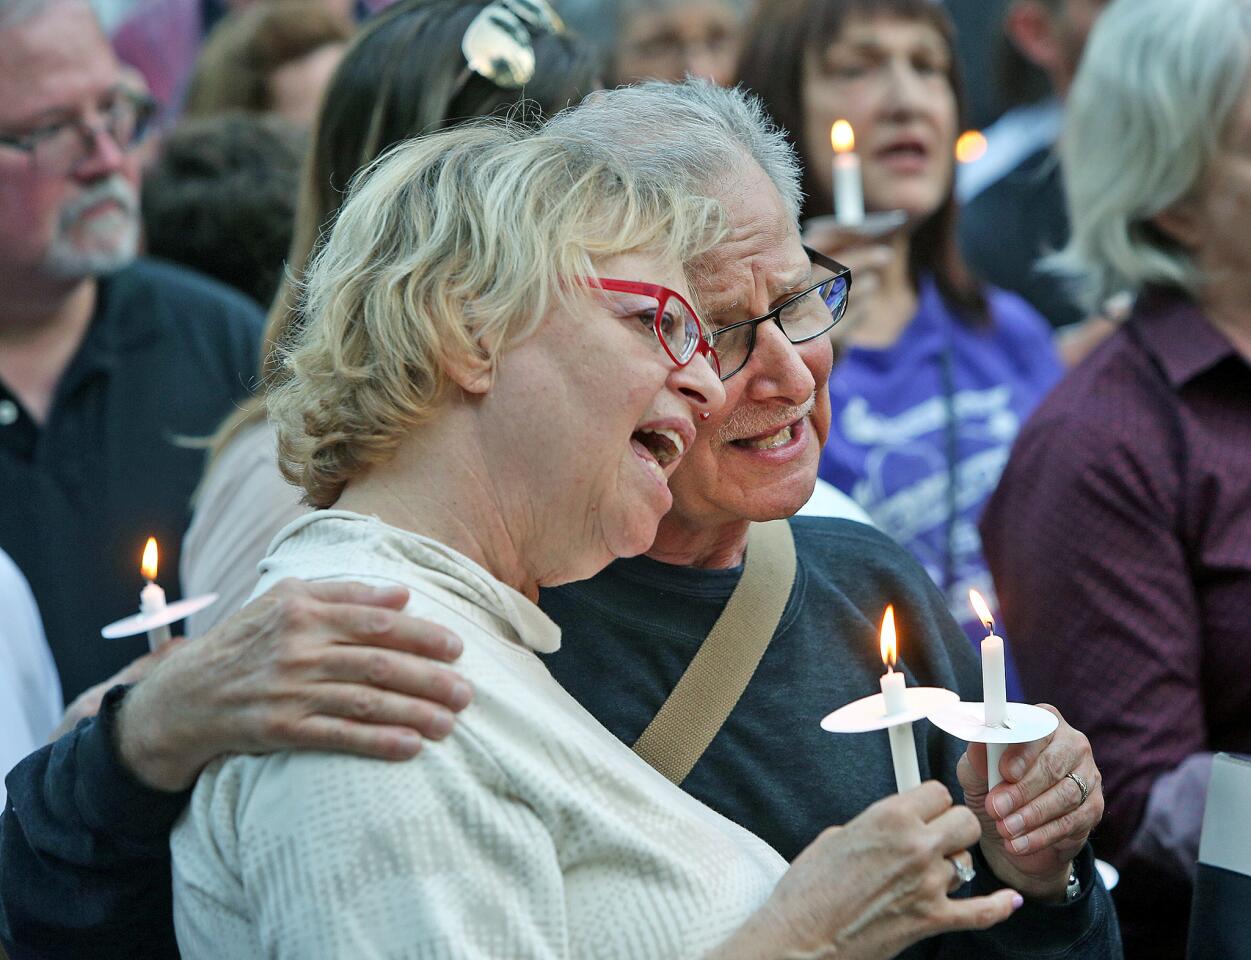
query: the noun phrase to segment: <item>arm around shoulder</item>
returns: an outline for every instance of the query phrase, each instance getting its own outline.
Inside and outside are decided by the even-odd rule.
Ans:
[[[100,714],[23,760],[7,778],[10,801],[0,825],[0,936],[13,960],[122,956],[177,957],[170,918],[168,832],[186,804],[186,794],[155,791],[138,782],[120,761],[114,742],[114,717],[126,689],[118,687],[109,693]]]

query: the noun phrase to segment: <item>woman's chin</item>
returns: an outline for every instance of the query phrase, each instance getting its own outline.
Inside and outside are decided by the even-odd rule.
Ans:
[[[882,196],[872,198],[866,205],[875,212],[902,211],[907,217],[908,229],[912,229],[930,218],[942,205],[946,197],[946,192],[936,192],[930,185],[918,184],[907,184],[880,191]]]
[[[637,556],[647,552],[654,543],[659,524],[668,508],[656,510],[652,504],[641,504],[621,517],[612,535],[607,538],[609,548],[615,557],[623,558]]]

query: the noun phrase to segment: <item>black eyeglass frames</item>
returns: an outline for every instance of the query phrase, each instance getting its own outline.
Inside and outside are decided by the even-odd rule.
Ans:
[[[850,268],[806,246],[805,251],[813,268],[814,283],[762,316],[732,324],[710,331],[710,341],[720,361],[722,381],[726,381],[745,366],[755,346],[757,328],[764,322],[773,321],[792,344],[804,343],[827,333],[845,315],[852,278]]]

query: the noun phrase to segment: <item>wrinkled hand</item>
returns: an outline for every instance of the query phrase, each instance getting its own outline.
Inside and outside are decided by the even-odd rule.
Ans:
[[[405,759],[419,752],[423,737],[438,740],[450,733],[454,716],[473,696],[467,680],[431,661],[452,661],[461,654],[461,640],[442,627],[401,613],[409,593],[404,588],[374,588],[355,583],[306,583],[288,579],[194,642],[181,644],[159,662],[129,693],[118,710],[118,746],[122,760],[144,784],[169,791],[187,788],[209,760],[228,752],[261,753],[284,749],[326,749],[386,759]]]
[[[1071,863],[1103,816],[1104,804],[1101,781],[1088,738],[1065,722],[1058,710],[1048,704],[1039,705],[1059,718],[1059,727],[1050,737],[1005,749],[999,768],[1004,781],[987,795],[986,746],[972,743],[956,768],[969,808],[976,814],[982,826],[981,849],[997,877],[1033,899],[1063,901]],[[1086,802],[1081,802],[1081,790],[1068,773],[1076,773],[1090,787]]]
[[[762,911],[740,933],[755,940],[733,939],[715,957],[751,956],[754,944],[770,944],[768,955],[836,956],[841,960],[875,960],[892,956],[921,939],[954,930],[987,928],[1008,918],[1022,901],[1014,891],[1005,889],[988,896],[953,899],[948,894],[959,887],[951,857],[972,865],[967,849],[980,835],[977,820],[964,806],[954,806],[948,789],[932,780],[912,790],[880,800],[843,827],[830,827],[796,858]]]
[[[75,727],[79,721],[98,714],[104,695],[116,685],[136,683],[148,675],[158,662],[166,657],[184,641],[182,637],[177,637],[161,645],[157,650],[139,657],[107,680],[84,691],[74,700],[66,711],[61,722],[49,737],[49,742],[55,741]]]

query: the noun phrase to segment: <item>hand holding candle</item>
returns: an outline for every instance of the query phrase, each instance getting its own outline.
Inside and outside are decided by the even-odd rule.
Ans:
[[[853,129],[847,120],[839,119],[831,127],[831,143],[834,151],[833,166],[833,199],[837,224],[845,226],[854,226],[863,223],[865,216],[860,160],[855,151],[855,138]]]
[[[969,598],[975,612],[988,631],[988,636],[981,642],[984,712],[985,725],[993,727],[1004,727],[1006,720],[1007,700],[1005,658],[1003,640],[994,633],[994,620],[987,604],[978,591],[970,589]],[[987,763],[988,789],[993,789],[1002,779],[999,769],[1005,743],[987,743]]]
[[[157,542],[154,537],[148,537],[142,557],[141,570],[147,582],[140,594],[140,613],[146,615],[158,614],[166,609],[166,599],[164,590],[155,582],[158,572],[158,551]],[[172,637],[167,623],[149,628],[147,632],[150,650],[154,651],[169,641]]]
[[[140,594],[140,612],[110,623],[101,629],[101,635],[106,639],[115,639],[133,636],[147,632],[150,650],[155,651],[171,639],[169,625],[207,607],[217,600],[217,594],[213,593],[180,600],[167,605],[165,591],[155,582],[158,571],[158,549],[156,539],[149,536],[142,556],[141,570],[146,582]]]
[[[880,637],[880,651],[887,671],[880,679],[881,694],[868,696],[835,710],[821,721],[822,728],[833,733],[866,733],[887,728],[898,790],[902,792],[917,787],[921,783],[912,723],[925,717],[929,711],[958,701],[958,694],[947,689],[932,687],[907,687],[903,673],[894,669],[897,659],[897,642],[893,604],[885,610]]]
[[[1026,743],[1048,736],[1056,729],[1057,718],[1045,710],[1026,704],[1008,703],[1006,693],[1005,656],[1003,640],[993,632],[994,622],[986,603],[977,591],[970,590],[970,599],[975,611],[989,632],[981,647],[983,675],[983,703],[957,703],[930,713],[928,718],[943,731],[966,741],[986,744],[988,792],[1001,783],[1000,762],[1007,745]]]
[[[893,605],[888,605],[883,618],[880,641],[882,657],[887,669],[880,682],[887,716],[905,713],[908,709],[905,694],[906,683],[902,672],[896,673],[893,668],[897,660],[897,640],[894,618]],[[898,792],[902,792],[919,786],[921,782],[911,721],[889,726],[888,732]]]

